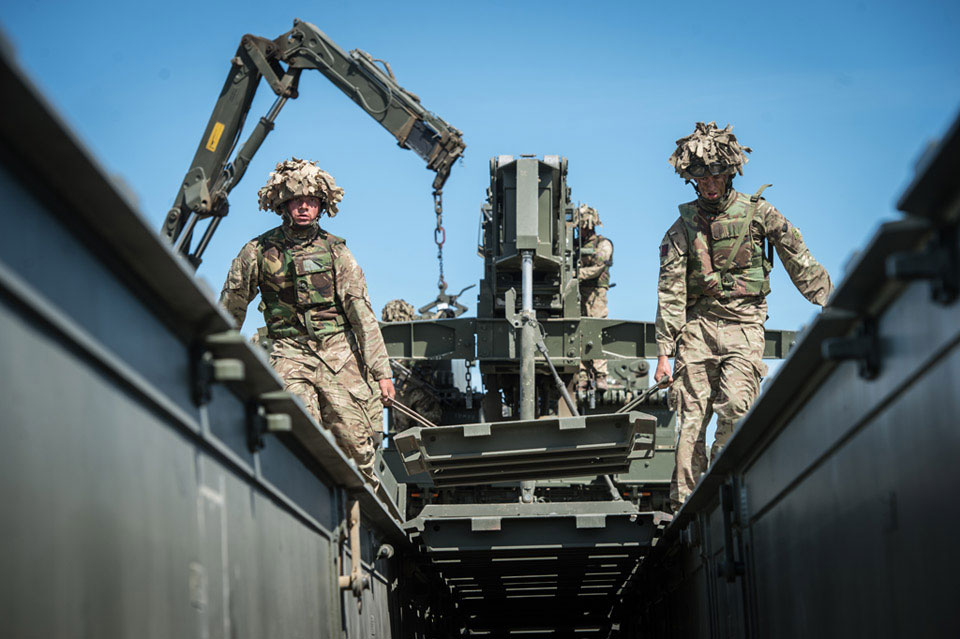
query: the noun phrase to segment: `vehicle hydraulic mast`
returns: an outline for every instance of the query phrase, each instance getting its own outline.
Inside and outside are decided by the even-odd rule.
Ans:
[[[436,172],[433,191],[438,230],[442,232],[442,189],[453,164],[465,150],[461,132],[421,106],[419,98],[399,85],[389,65],[358,49],[347,53],[314,25],[294,19],[293,29],[273,40],[250,35],[243,36],[224,85],[192,162],[163,225],[163,233],[196,268],[219,223],[228,212],[228,195],[242,178],[251,160],[274,125],[274,121],[286,102],[297,97],[300,74],[305,69],[318,70],[395,137],[401,147],[413,150],[427,163],[427,168]],[[230,161],[261,79],[265,79],[277,97],[267,114],[262,117],[235,157]],[[191,250],[192,239],[198,222],[208,218],[209,222],[200,239]]]

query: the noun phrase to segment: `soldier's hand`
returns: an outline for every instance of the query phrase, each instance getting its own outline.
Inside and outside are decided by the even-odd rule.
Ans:
[[[381,399],[384,405],[389,405],[396,396],[396,391],[392,379],[389,378],[385,379],[378,380],[381,394]]]
[[[660,386],[663,387],[669,386],[673,381],[668,357],[664,356],[659,356],[654,377],[655,382]]]

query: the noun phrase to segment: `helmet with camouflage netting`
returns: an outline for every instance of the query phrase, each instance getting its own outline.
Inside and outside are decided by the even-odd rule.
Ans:
[[[316,162],[294,157],[277,164],[275,170],[271,172],[267,183],[258,192],[260,210],[273,210],[279,215],[283,215],[282,207],[288,201],[299,196],[311,196],[319,198],[321,202],[321,209],[331,218],[338,212],[338,203],[343,199],[344,189],[337,186],[332,175],[320,169]]]
[[[395,299],[390,301],[383,307],[381,315],[382,321],[387,322],[400,322],[411,321],[416,319],[415,311],[414,307],[403,299]]]
[[[730,125],[720,130],[713,121],[709,123],[697,122],[694,133],[676,141],[677,147],[668,160],[678,174],[688,180],[704,177],[708,175],[727,175],[742,174],[742,167],[749,160],[745,155],[753,150],[739,144]]]
[[[576,209],[575,218],[576,225],[581,228],[592,229],[596,226],[602,225],[597,210],[585,204],[582,204]]]

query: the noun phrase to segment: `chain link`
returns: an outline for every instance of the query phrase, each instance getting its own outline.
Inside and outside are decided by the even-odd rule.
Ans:
[[[434,240],[438,248],[437,258],[439,265],[439,272],[438,287],[441,292],[445,290],[447,285],[445,281],[444,274],[443,246],[445,242],[445,230],[442,223],[442,189],[438,189],[433,192],[435,212],[436,214],[436,226],[434,230]]]
[[[468,392],[472,391],[472,376],[471,369],[474,363],[473,361],[465,361],[466,368],[465,377],[465,381]]]

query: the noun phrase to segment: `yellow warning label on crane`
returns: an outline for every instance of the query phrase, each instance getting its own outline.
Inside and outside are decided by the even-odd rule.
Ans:
[[[215,152],[225,127],[224,123],[216,122],[214,125],[208,140],[205,146],[206,149],[211,152]]]

